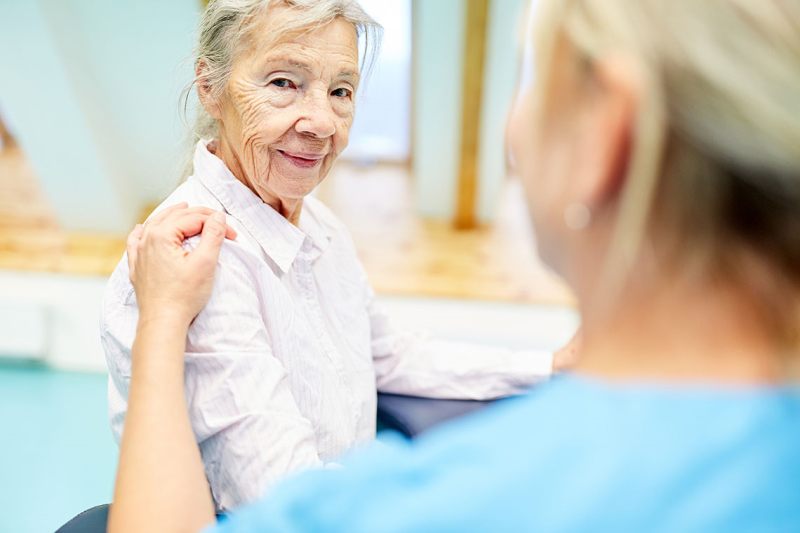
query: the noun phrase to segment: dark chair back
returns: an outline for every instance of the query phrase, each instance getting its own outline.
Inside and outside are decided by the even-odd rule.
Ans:
[[[105,504],[90,509],[81,513],[57,530],[57,533],[106,533],[107,529],[108,514],[110,506]]]

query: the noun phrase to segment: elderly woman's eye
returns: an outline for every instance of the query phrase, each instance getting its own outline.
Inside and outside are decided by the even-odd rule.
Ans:
[[[294,85],[290,80],[283,78],[278,78],[276,79],[271,81],[270,83],[275,86],[281,88],[290,88],[294,87]]]
[[[347,98],[351,96],[353,92],[345,88],[340,88],[333,91],[332,91],[331,95],[336,97]]]

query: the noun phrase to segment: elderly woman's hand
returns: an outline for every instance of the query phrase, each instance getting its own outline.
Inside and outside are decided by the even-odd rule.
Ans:
[[[169,320],[189,324],[202,309],[210,297],[219,253],[225,238],[234,239],[238,236],[233,229],[226,225],[224,215],[209,208],[201,207],[188,208],[187,204],[183,203],[167,208],[133,230],[127,239],[127,249],[130,278],[134,287],[140,312],[140,320]],[[188,252],[182,246],[184,239],[202,233],[200,243],[194,251]]]

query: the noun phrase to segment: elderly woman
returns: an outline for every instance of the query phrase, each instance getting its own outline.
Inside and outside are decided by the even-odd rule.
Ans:
[[[201,134],[194,155],[194,174],[158,208],[184,203],[221,210],[239,237],[222,247],[214,288],[208,303],[189,327],[185,351],[185,392],[193,430],[218,512],[258,498],[271,482],[298,468],[324,467],[357,444],[373,440],[376,429],[376,390],[422,396],[483,399],[514,394],[552,373],[552,353],[518,352],[442,342],[394,329],[376,301],[346,229],[326,207],[309,195],[323,179],[348,141],[360,75],[358,38],[365,33],[374,44],[379,28],[353,0],[212,0],[201,19],[196,65],[196,87],[202,107]],[[102,314],[102,339],[110,372],[109,395],[110,422],[117,441],[122,436],[131,379],[131,348],[141,311],[123,259],[107,287]]]
[[[573,375],[559,377],[528,396],[429,434],[413,446],[370,450],[341,470],[309,472],[278,486],[268,498],[222,523],[214,532],[565,531],[800,531],[800,391],[795,384],[800,351],[800,128],[800,2],[789,0],[546,0],[537,37],[537,84],[524,84],[510,121],[509,138],[526,189],[543,256],[576,288],[584,320],[584,345]],[[142,298],[142,322],[134,347],[130,413],[123,444],[111,530],[194,531],[214,518],[182,395],[183,340],[190,320],[203,303],[183,294],[160,306],[154,294],[178,292],[171,268],[206,288],[225,227],[214,220],[206,227],[202,255],[186,257],[178,244],[183,235],[196,233],[200,224],[184,230],[182,212],[131,236],[132,281]],[[159,310],[173,328],[152,323]]]

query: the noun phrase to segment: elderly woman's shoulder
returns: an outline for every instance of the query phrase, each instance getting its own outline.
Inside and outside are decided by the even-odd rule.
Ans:
[[[198,181],[190,178],[177,188],[147,216],[147,220],[168,207],[185,202],[191,207],[200,206],[207,207],[217,210],[222,210],[222,206],[211,193],[199,185]],[[106,290],[105,300],[112,298],[125,305],[133,305],[133,287],[130,281],[127,258],[127,254],[125,252],[111,275]]]
[[[174,190],[148,217],[149,218],[166,208],[185,202],[191,207],[206,207],[224,212],[223,206],[215,196],[196,179],[190,178]]]

